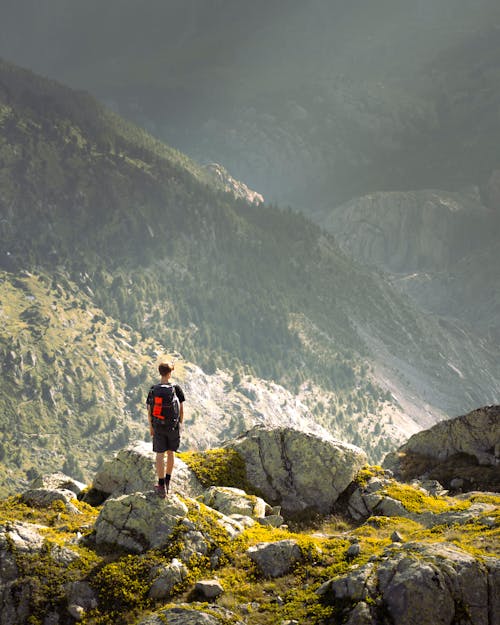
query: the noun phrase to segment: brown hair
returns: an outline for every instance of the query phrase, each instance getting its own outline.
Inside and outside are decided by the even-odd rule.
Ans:
[[[163,363],[163,362],[159,364],[158,369],[159,372],[161,376],[163,376],[167,375],[173,371],[174,369],[174,364],[172,363],[173,364]]]

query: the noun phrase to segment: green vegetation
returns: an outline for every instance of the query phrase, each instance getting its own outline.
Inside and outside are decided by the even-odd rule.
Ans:
[[[216,448],[203,451],[192,451],[180,453],[179,456],[189,467],[193,471],[200,482],[205,488],[211,486],[227,486],[240,488],[250,493],[252,489],[247,480],[245,464],[243,459],[237,451],[230,449]]]
[[[382,491],[388,496],[401,502],[409,512],[421,513],[427,511],[438,513],[455,511],[468,509],[471,505],[470,501],[460,501],[451,497],[433,496],[427,495],[416,488],[409,485],[394,482],[387,487]]]

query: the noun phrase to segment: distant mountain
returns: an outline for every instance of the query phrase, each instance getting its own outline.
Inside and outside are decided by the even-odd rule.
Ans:
[[[498,88],[500,5],[496,0],[440,0],[380,0],[376,5],[370,1],[315,0],[310,6],[295,0],[287,0],[286,11],[279,0],[258,1],[222,0],[209,4],[201,0],[154,2],[145,11],[133,0],[108,0],[105,8],[96,0],[80,4],[23,0],[0,10],[0,55],[78,88],[85,88],[130,119],[202,162],[219,162],[270,200],[302,208],[306,213],[375,191],[438,188],[457,190],[470,184],[483,185],[498,166]]]
[[[306,407],[295,412],[331,431],[361,445],[376,460],[397,440],[449,412],[457,412],[494,400],[500,389],[500,374],[497,356],[469,335],[420,312],[379,275],[357,265],[339,250],[332,237],[298,214],[263,204],[253,205],[223,190],[214,177],[185,157],[104,109],[86,94],[78,93],[3,62],[0,66],[0,244],[3,273],[1,314],[6,321],[1,344],[5,372],[2,378],[4,456],[24,447],[36,422],[43,420],[38,431],[45,435],[56,429],[74,427],[70,435],[54,438],[54,455],[69,450],[75,440],[85,440],[104,430],[87,449],[97,455],[113,447],[114,438],[142,428],[141,405],[146,362],[156,358],[156,349],[178,353],[239,392],[228,411],[242,414],[227,425],[232,433],[273,410],[289,419],[285,402],[303,401]],[[109,424],[110,412],[102,403],[113,384],[112,401],[119,405],[117,422]],[[208,418],[203,396],[199,401],[198,419]],[[274,392],[282,401],[281,409],[272,408]],[[230,391],[215,401],[231,400]],[[121,416],[131,413],[122,429]],[[115,349],[122,364],[112,359]]]
[[[327,212],[317,219],[327,230],[335,234],[336,241],[344,251],[363,264],[377,267],[387,273],[395,286],[411,296],[422,310],[433,313],[472,329],[478,334],[478,341],[486,339],[494,351],[500,348],[500,267],[497,261],[500,235],[500,211],[483,205],[479,188],[472,187],[460,192],[449,192],[441,190],[426,190],[406,192],[380,192],[354,199]]]

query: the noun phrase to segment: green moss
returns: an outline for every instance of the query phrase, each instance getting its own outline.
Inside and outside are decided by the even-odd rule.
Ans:
[[[216,448],[204,451],[192,451],[180,453],[179,456],[189,467],[193,471],[200,482],[204,487],[219,486],[237,487],[251,493],[256,491],[247,480],[245,463],[243,457],[234,449]]]
[[[409,512],[417,513],[430,512],[439,513],[463,510],[468,509],[471,505],[470,501],[462,501],[448,497],[440,497],[427,495],[412,486],[394,482],[385,489],[384,493],[388,496],[396,500],[400,501]]]
[[[366,485],[372,477],[375,477],[380,475],[384,475],[384,469],[377,465],[367,465],[362,467],[354,479],[354,481],[358,486],[362,487]]]

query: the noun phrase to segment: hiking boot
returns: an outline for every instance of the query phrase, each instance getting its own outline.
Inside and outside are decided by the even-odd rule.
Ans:
[[[165,498],[167,493],[167,489],[165,486],[165,485],[156,484],[155,487],[155,491],[157,495],[161,498]]]

